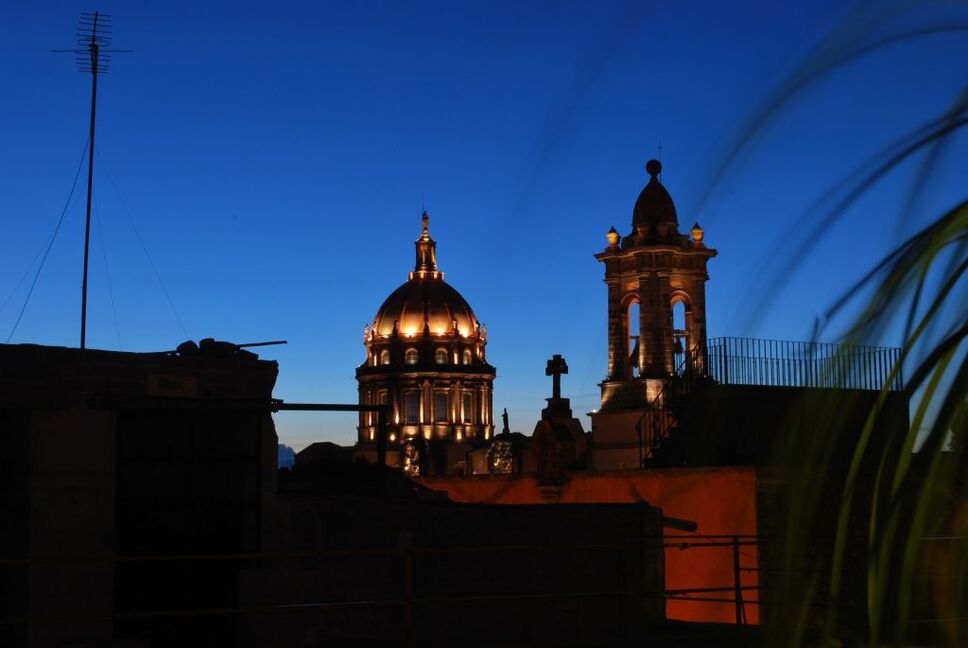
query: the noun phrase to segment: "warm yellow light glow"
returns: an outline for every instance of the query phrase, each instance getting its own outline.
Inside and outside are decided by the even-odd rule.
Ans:
[[[456,440],[458,441],[462,440],[462,438],[463,436],[461,431],[459,429],[456,433]]]
[[[393,433],[392,432],[389,436],[389,440],[392,442],[396,440],[396,435]]]
[[[648,402],[655,402],[660,406],[664,403],[660,400],[665,384],[663,380],[655,379],[647,379],[646,391]]]
[[[404,335],[407,337],[413,337],[415,336],[417,331],[416,329],[417,328],[409,327],[404,330]]]

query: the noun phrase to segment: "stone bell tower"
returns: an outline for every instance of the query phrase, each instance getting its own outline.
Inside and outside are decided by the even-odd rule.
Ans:
[[[668,380],[682,371],[703,371],[706,334],[705,285],[708,278],[707,261],[718,253],[703,244],[704,232],[696,222],[688,235],[680,233],[675,205],[659,178],[663,167],[658,160],[650,160],[645,167],[651,178],[634,205],[631,233],[623,237],[613,226],[607,234],[608,247],[594,256],[605,265],[605,281],[608,292],[608,373],[601,385],[601,407],[592,417],[596,448],[630,446],[637,451],[631,463],[616,459],[617,467],[634,467],[638,463],[635,425],[648,403],[657,398]],[[685,311],[681,329],[674,328],[673,310],[680,302]]]

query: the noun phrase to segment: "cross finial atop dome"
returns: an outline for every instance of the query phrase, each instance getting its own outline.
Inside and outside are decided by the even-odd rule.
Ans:
[[[428,212],[424,210],[421,217],[422,223],[422,238],[429,238],[429,224],[430,218]]]

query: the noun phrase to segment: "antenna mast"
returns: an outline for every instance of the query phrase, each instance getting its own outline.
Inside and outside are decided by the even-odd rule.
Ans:
[[[79,22],[76,41],[78,49],[56,50],[52,51],[74,53],[79,71],[92,73],[90,124],[88,148],[89,155],[85,236],[82,287],[80,349],[86,349],[87,286],[93,179],[97,85],[98,75],[108,72],[111,54],[117,52],[128,52],[132,50],[115,50],[109,49],[111,42],[111,19],[109,15],[95,11],[82,13]]]

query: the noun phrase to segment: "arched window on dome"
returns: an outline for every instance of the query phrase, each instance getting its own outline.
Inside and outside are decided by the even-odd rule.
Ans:
[[[408,348],[405,353],[405,364],[410,365],[416,365],[418,361],[418,351],[414,348]]]
[[[462,364],[467,365],[471,365],[472,355],[470,349],[465,349],[462,354]]]
[[[390,365],[390,355],[389,350],[384,349],[380,353],[380,365]]]
[[[438,348],[435,352],[434,358],[436,364],[446,364],[448,355],[447,350],[443,348]]]

